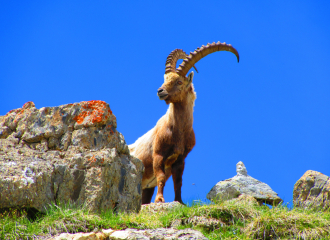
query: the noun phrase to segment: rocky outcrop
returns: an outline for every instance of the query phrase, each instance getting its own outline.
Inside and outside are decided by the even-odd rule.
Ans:
[[[207,199],[212,201],[217,199],[221,199],[226,200],[233,199],[239,197],[242,193],[253,197],[259,202],[275,205],[279,204],[283,200],[277,196],[279,195],[271,189],[270,186],[253,178],[247,174],[247,171],[243,163],[244,162],[238,162],[236,166],[237,175],[232,178],[222,181],[218,182],[210,191],[207,195]]]
[[[143,170],[143,165],[141,161],[131,156],[123,136],[116,129],[116,118],[111,111],[109,105],[102,101],[88,101],[72,104],[68,104],[57,107],[45,107],[37,109],[33,102],[28,102],[21,108],[10,111],[4,116],[0,116],[0,208],[21,207],[33,207],[43,212],[50,203],[66,203],[71,202],[85,206],[93,211],[109,209],[116,209],[126,211],[139,210],[141,205],[141,182]]]
[[[253,197],[249,195],[245,194],[240,194],[238,198],[236,198],[229,200],[230,202],[235,203],[239,203],[251,205],[263,205],[263,202],[259,201],[259,202]]]
[[[178,228],[187,225],[204,229],[210,231],[218,228],[223,227],[224,223],[217,219],[204,217],[205,216],[192,216],[194,217],[186,218],[180,218],[176,219],[171,223],[171,227],[174,228]],[[163,212],[175,209],[180,209],[183,205],[180,203],[176,201],[172,202],[166,203],[154,203],[146,204],[142,205],[140,213],[143,213],[154,214],[158,212]]]
[[[176,201],[172,201],[174,202],[162,203],[157,203],[143,204],[141,208],[141,213],[147,212],[148,213],[153,213],[165,211],[173,209],[180,208],[183,206],[182,204]]]
[[[203,236],[200,232],[195,230],[189,229],[178,230],[173,228],[160,228],[156,229],[151,229],[143,230],[133,229],[119,230],[115,231],[111,229],[104,230],[98,233],[80,233],[74,234],[64,233],[52,239],[53,240],[98,240],[111,239],[115,240],[132,239],[151,240],[153,239],[162,240],[173,240],[177,239],[182,240],[207,240],[207,238]]]
[[[320,208],[325,210],[330,208],[330,178],[322,173],[315,171],[309,170],[295,183],[293,193],[293,200],[294,206],[305,207]]]
[[[115,240],[124,239],[165,239],[206,239],[201,232],[188,228],[181,230],[177,229],[185,225],[189,225],[195,227],[202,228],[211,231],[215,229],[223,226],[223,223],[219,220],[211,218],[207,218],[202,216],[195,216],[190,218],[184,219],[177,219],[173,221],[170,228],[142,229],[134,229],[130,228],[122,230],[104,229],[100,232],[82,233],[76,233],[72,234],[68,233],[64,233],[48,238],[50,240],[82,240],[89,239],[94,240],[117,239]],[[156,214],[160,212],[164,212],[182,208],[183,205],[178,202],[170,202],[168,203],[153,203],[142,205],[141,209],[140,214]]]

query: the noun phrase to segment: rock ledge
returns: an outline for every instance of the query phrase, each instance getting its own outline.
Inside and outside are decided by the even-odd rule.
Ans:
[[[139,210],[141,205],[141,181],[144,167],[140,160],[131,156],[123,136],[116,129],[116,118],[113,114],[108,104],[102,101],[88,101],[64,105],[56,107],[45,107],[37,109],[33,102],[28,102],[21,108],[10,111],[4,116],[0,116],[0,208],[10,208],[31,207],[43,212],[50,203],[65,203],[69,202],[84,206],[93,211],[97,211],[109,209],[116,209],[126,211]]]

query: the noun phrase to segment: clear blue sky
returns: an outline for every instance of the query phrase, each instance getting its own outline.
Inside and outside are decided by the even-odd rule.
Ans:
[[[26,101],[33,101],[38,108],[91,100],[102,100],[108,102],[117,119],[119,129],[129,145],[152,128],[167,109],[165,102],[158,99],[156,92],[163,82],[166,56],[174,49],[180,48],[187,52],[213,41],[231,43],[240,53],[240,64],[232,53],[218,52],[208,56],[196,64],[199,73],[195,74],[194,81],[197,97],[194,113],[194,126],[197,144],[186,160],[186,166],[183,177],[183,199],[186,203],[196,199],[205,200],[206,194],[217,182],[235,176],[235,164],[239,161],[245,162],[249,175],[270,185],[286,203],[291,201],[294,183],[308,170],[316,170],[330,176],[330,67],[329,63],[330,49],[330,1],[119,1],[1,1],[0,6],[0,115],[6,114],[9,110],[21,107]],[[171,201],[175,198],[171,178],[165,186],[165,201]]]

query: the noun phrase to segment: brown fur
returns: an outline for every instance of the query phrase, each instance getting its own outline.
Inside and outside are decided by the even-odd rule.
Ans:
[[[159,188],[156,197],[155,202],[164,202],[163,191],[167,179],[172,175],[174,184],[175,194],[175,201],[182,202],[181,196],[182,178],[185,162],[185,158],[195,145],[195,135],[192,127],[193,123],[193,112],[194,102],[196,98],[192,82],[193,76],[193,72],[190,73],[188,77],[185,77],[190,68],[201,59],[207,55],[219,51],[228,51],[234,53],[239,61],[239,55],[236,49],[229,44],[218,42],[214,43],[198,48],[188,56],[182,49],[176,49],[169,54],[166,61],[164,84],[158,90],[158,95],[161,100],[165,100],[169,107],[166,114],[158,121],[156,126],[141,137],[133,144],[129,146],[131,154],[142,160],[145,170],[142,181],[142,204],[150,203],[156,186]],[[178,59],[183,59],[183,61],[177,69],[175,69]]]
[[[145,170],[142,181],[142,204],[150,203],[156,185],[158,189],[155,202],[165,202],[163,195],[163,190],[166,182],[171,175],[173,179],[175,194],[175,201],[182,202],[181,196],[182,178],[185,162],[185,158],[195,145],[195,135],[192,127],[193,123],[193,112],[194,102],[196,98],[196,94],[192,83],[193,73],[186,77],[179,76],[177,73],[171,72],[164,75],[164,83],[158,90],[158,96],[167,103],[169,107],[166,114],[158,121],[156,126],[140,138],[133,144],[129,146],[132,155],[142,160]]]

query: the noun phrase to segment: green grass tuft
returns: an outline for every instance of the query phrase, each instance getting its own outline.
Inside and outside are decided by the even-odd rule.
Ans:
[[[0,239],[32,239],[38,236],[49,236],[58,234],[64,232],[72,233],[98,231],[111,228],[117,230],[129,228],[136,228],[140,229],[165,227],[167,228],[172,226],[172,224],[179,223],[176,226],[181,229],[190,227],[201,231],[208,239],[330,239],[330,211],[319,211],[311,209],[304,209],[296,208],[290,209],[285,206],[279,206],[270,208],[266,206],[261,206],[244,201],[237,202],[233,201],[220,201],[215,204],[195,204],[191,206],[184,206],[162,212],[154,213],[147,212],[133,213],[114,213],[110,210],[98,214],[87,211],[89,210],[81,206],[67,205],[53,205],[49,206],[45,214],[31,214],[31,209],[6,209],[0,212]],[[194,217],[200,217],[216,219],[220,221],[224,225],[210,228],[199,226],[195,226],[188,220]]]

